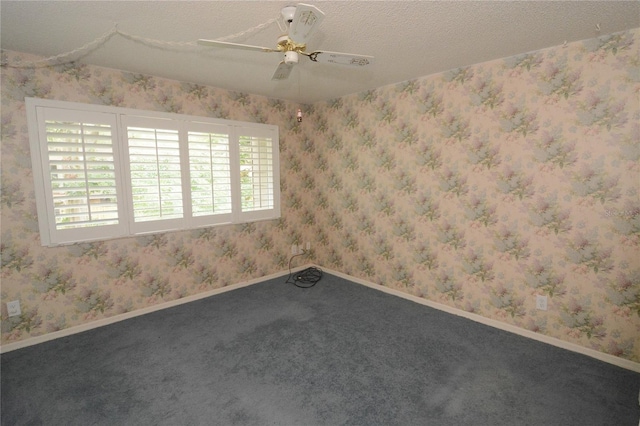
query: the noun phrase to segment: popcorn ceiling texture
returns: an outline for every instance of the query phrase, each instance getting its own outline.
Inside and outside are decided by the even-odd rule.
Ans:
[[[310,104],[478,63],[613,33],[640,27],[640,2],[629,1],[328,1],[314,2],[326,15],[306,47],[309,52],[320,50],[375,56],[374,64],[363,68],[315,64],[303,57],[286,82],[269,81],[282,55],[227,49],[182,47],[199,39],[219,39],[242,33],[280,16],[281,7],[292,2],[256,1],[192,1],[188,3],[171,1],[57,2],[0,1],[2,49],[49,57],[72,51],[114,29],[143,38],[134,40],[118,35],[111,38],[82,59],[86,63],[138,73]],[[225,40],[250,45],[275,47],[278,38],[284,31],[275,22],[265,28]]]
[[[90,66],[53,67],[33,70],[2,68],[2,343],[9,343],[285,270],[291,243],[312,241],[312,262],[401,291],[640,363],[640,83],[638,79],[640,29],[480,64],[307,106],[302,124],[293,119],[298,104],[258,96]],[[39,246],[24,103],[25,96],[93,103],[268,123],[280,126],[282,214],[281,220],[51,248]],[[21,299],[23,314],[8,319],[4,302]],[[548,295],[548,311],[535,310],[535,295]],[[17,52],[2,52],[13,60],[33,58]]]

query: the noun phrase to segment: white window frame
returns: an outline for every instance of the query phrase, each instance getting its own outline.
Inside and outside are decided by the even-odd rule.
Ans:
[[[25,98],[38,219],[42,246],[53,246],[126,237],[138,235],[275,219],[280,218],[279,126],[257,123],[252,123],[179,114],[34,98]],[[45,127],[45,119],[65,121],[84,120],[94,120],[99,115],[112,126],[113,151],[116,179],[118,221],[117,225],[84,227],[69,229],[57,229],[52,191],[47,138]],[[167,128],[176,129],[179,133],[183,217],[179,219],[154,220],[141,222],[134,221],[127,125],[138,126],[145,123],[160,125],[165,122]],[[231,192],[231,212],[207,215],[193,216],[192,211],[189,149],[188,142],[188,132],[228,131]],[[271,139],[271,147],[273,206],[252,211],[242,211],[241,194],[239,140],[243,136]]]

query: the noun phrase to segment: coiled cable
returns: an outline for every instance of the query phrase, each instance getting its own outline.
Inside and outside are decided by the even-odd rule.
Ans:
[[[289,275],[286,281],[287,284],[293,284],[300,288],[309,288],[314,286],[317,282],[321,280],[322,276],[322,269],[315,267],[309,267],[303,270],[293,273],[291,270],[291,263],[294,258],[300,256],[307,254],[305,253],[292,256],[289,261]]]

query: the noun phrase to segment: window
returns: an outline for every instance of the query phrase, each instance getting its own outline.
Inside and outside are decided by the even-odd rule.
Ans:
[[[275,201],[273,163],[274,165],[274,142],[269,136],[254,134],[255,135],[243,134],[239,138],[240,172],[241,206],[241,212],[247,212],[268,211],[273,209]]]
[[[135,110],[28,98],[27,109],[38,215],[42,244],[51,246],[157,232],[272,219],[280,217],[278,139],[277,126]]]

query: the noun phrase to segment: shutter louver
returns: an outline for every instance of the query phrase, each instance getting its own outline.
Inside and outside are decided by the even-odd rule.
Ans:
[[[194,217],[216,214],[227,214],[232,213],[231,176],[229,142],[229,134],[220,134],[189,131],[188,136],[192,213]]]
[[[241,208],[242,212],[246,212],[271,209],[274,209],[274,172],[273,149],[273,141],[271,137],[249,136],[240,136],[239,144],[240,168]]]
[[[173,130],[127,126],[127,132],[134,221],[139,222],[183,218],[183,207],[181,173],[179,141],[179,131]]]
[[[112,132],[111,125],[68,121],[46,120],[45,124],[51,192],[53,204],[55,229],[60,230],[119,224],[119,220]]]

